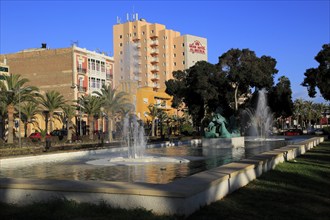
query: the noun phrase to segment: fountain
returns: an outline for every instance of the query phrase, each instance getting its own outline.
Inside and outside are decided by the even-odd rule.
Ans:
[[[250,119],[251,126],[250,135],[255,136],[259,139],[262,140],[266,139],[269,135],[270,129],[272,128],[273,116],[271,112],[267,102],[266,91],[267,90],[263,89],[258,92],[258,97],[257,106],[255,110],[251,109],[246,109],[245,111],[249,117]]]

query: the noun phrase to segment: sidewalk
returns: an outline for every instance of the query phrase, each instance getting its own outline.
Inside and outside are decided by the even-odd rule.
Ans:
[[[270,171],[251,183],[221,200],[203,208],[191,215],[188,219],[330,219],[330,141],[326,141],[310,151],[294,160],[278,165],[275,170]]]

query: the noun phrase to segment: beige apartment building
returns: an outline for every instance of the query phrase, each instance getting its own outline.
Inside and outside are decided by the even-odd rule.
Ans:
[[[66,48],[52,49],[47,48],[46,44],[42,44],[42,48],[27,49],[16,53],[0,55],[0,61],[5,62],[10,68],[10,72],[13,74],[19,74],[24,78],[30,79],[28,85],[38,86],[42,94],[47,91],[54,90],[60,92],[67,101],[72,102],[82,96],[90,94],[94,91],[101,91],[102,84],[113,84],[114,59],[107,55],[75,46]],[[45,125],[42,118],[38,122],[41,127]],[[98,129],[98,124],[96,124],[94,129]],[[83,126],[86,122],[85,119],[82,115],[84,121]]]
[[[172,71],[187,69],[192,66],[198,61],[203,60],[207,61],[207,39],[191,35],[182,35],[177,31],[166,29],[165,25],[154,23],[150,23],[143,19],[138,19],[136,14],[133,20],[122,24],[119,22],[113,26],[113,37],[114,59],[116,62],[115,68],[114,83],[115,87],[129,93],[132,102],[136,104],[136,110],[138,117],[144,120],[150,104],[160,104],[161,108],[174,112],[171,108],[171,97],[165,93],[165,81],[173,78]]]

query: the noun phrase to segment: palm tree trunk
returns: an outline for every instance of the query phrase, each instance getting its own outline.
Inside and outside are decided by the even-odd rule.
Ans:
[[[93,115],[89,115],[88,117],[89,129],[89,139],[92,140],[93,140],[94,128],[94,122],[93,118],[94,119]]]
[[[109,122],[108,125],[108,132],[109,142],[112,142],[113,140],[112,130],[112,126],[113,122],[111,116],[110,118],[110,114],[106,114],[108,115]]]
[[[49,126],[50,130],[49,128],[49,133],[53,131],[53,122],[52,124],[53,120],[53,112],[49,112],[49,123],[50,121]]]
[[[155,135],[155,119],[152,119],[152,132],[151,136],[154,137]]]
[[[67,123],[67,133],[68,131],[67,136],[67,141],[69,141],[69,143],[72,139],[72,131],[73,127],[72,129],[72,123],[70,118],[69,121]]]
[[[8,143],[12,144],[13,142],[13,128],[14,124],[13,119],[14,110],[14,106],[15,105],[11,104],[10,105],[9,104],[7,108],[8,116]]]

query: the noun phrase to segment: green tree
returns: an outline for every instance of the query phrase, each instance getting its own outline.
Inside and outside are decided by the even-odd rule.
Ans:
[[[234,105],[234,111],[237,112],[238,110],[238,106],[239,98],[246,96],[250,93],[250,89],[254,88],[258,89],[265,88],[268,90],[272,87],[274,75],[279,71],[275,68],[276,64],[276,60],[268,56],[257,57],[254,51],[247,49],[239,50],[241,49],[231,49],[219,57],[219,61],[217,65],[219,71],[223,71],[228,81],[232,88],[233,99]]]
[[[1,102],[5,103],[8,119],[8,134],[7,143],[13,143],[13,131],[14,115],[15,107],[22,103],[26,101],[32,101],[37,93],[38,88],[31,86],[26,86],[24,85],[30,81],[25,78],[21,78],[21,76],[17,74],[11,74],[9,75],[3,75],[4,80],[0,80],[0,84]]]
[[[93,140],[94,128],[94,119],[95,115],[99,114],[101,106],[102,106],[103,102],[103,101],[100,97],[89,95],[85,96],[83,96],[79,98],[78,103],[81,107],[83,112],[87,114],[88,116],[89,130],[90,128],[89,135],[89,139],[92,140]]]
[[[67,131],[67,141],[71,142],[72,138],[72,133],[73,127],[72,118],[74,118],[76,114],[76,106],[68,105],[69,104],[64,104],[62,107],[62,108],[64,115],[63,115],[65,119]]]
[[[109,142],[113,141],[112,128],[113,130],[113,121],[117,113],[121,111],[121,109],[125,108],[125,106],[129,106],[130,104],[128,101],[127,97],[127,93],[120,91],[119,92],[110,85],[103,85],[101,92],[97,91],[93,93],[100,97],[101,97],[102,103],[102,105],[104,108],[109,121],[108,126],[108,132]]]
[[[53,120],[54,114],[56,110],[60,110],[61,108],[65,103],[66,102],[63,96],[57,91],[48,91],[44,94],[45,95],[40,97],[40,103],[44,108],[46,111],[46,121],[45,119],[46,125],[45,131],[48,132],[48,121],[47,119],[49,115],[50,127],[50,132],[53,131]]]
[[[155,121],[161,110],[159,109],[159,105],[155,104],[150,104],[148,107],[149,112],[147,112],[147,114],[151,119],[152,124],[151,135],[153,138],[155,135]]]
[[[215,110],[220,105],[228,105],[226,98],[228,84],[222,72],[218,72],[215,66],[205,61],[199,61],[193,66],[186,70],[173,72],[174,79],[169,80],[165,82],[166,86],[166,93],[173,96],[172,107],[179,108],[183,103],[187,107],[190,114],[192,115],[193,123],[196,127],[200,126],[202,120],[207,113]]]
[[[293,110],[292,93],[290,80],[286,77],[282,76],[278,79],[278,83],[269,91],[269,96],[268,94],[269,101],[268,103],[270,107],[276,118],[281,117],[286,118],[292,115],[293,114]]]
[[[24,124],[24,137],[26,137],[30,135],[31,133],[31,127],[28,125],[33,124],[37,124],[36,121],[36,116],[39,112],[40,114],[40,109],[38,103],[29,101],[31,102],[24,102],[22,106],[21,107],[22,116],[22,120]]]
[[[294,108],[293,106],[293,115],[296,120],[297,120],[297,124],[301,126],[301,127],[305,127],[304,122],[306,120],[304,112],[304,100],[302,99],[296,99],[293,104]]]
[[[314,98],[316,95],[316,86],[320,91],[320,92],[324,99],[329,100],[330,100],[330,48],[330,44],[324,44],[321,51],[315,56],[315,60],[320,64],[317,68],[310,68],[306,70],[304,74],[305,76],[304,80],[301,85],[307,88],[309,96]]]

